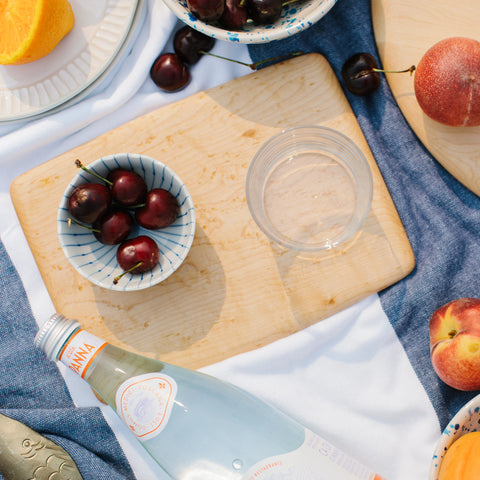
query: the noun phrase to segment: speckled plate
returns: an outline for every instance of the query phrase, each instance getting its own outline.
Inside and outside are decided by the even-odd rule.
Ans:
[[[335,4],[337,0],[299,0],[284,7],[281,18],[273,24],[269,25],[256,25],[252,22],[248,22],[241,31],[229,31],[221,27],[217,24],[208,24],[198,19],[189,12],[186,0],[162,0],[180,20],[201,32],[212,37],[227,41],[242,43],[259,44],[281,39],[295,34],[306,29],[311,26],[324,16]]]
[[[23,65],[0,65],[0,122],[9,121],[27,118],[50,110],[68,101],[87,88],[98,79],[116,57],[128,34],[137,9],[138,0],[70,0],[75,16],[75,24],[72,30],[57,46],[50,54],[37,61]]]
[[[443,458],[447,450],[454,441],[469,432],[480,431],[480,396],[479,394],[460,409],[444,430],[435,448],[431,464],[429,476],[429,480],[438,480],[439,469]]]
[[[148,235],[156,241],[160,250],[160,261],[153,270],[140,274],[125,274],[116,285],[113,281],[122,271],[116,260],[117,246],[104,245],[97,241],[93,233],[78,225],[73,224],[69,225],[68,199],[73,191],[78,185],[89,182],[100,182],[95,176],[81,169],[65,190],[58,210],[57,227],[59,241],[68,260],[79,273],[94,284],[107,289],[122,291],[132,291],[144,289],[159,283],[176,271],[188,254],[195,235],[195,213],[192,199],[186,187],[179,177],[167,166],[155,159],[142,155],[130,153],[121,153],[100,158],[87,166],[90,170],[105,178],[109,171],[115,168],[125,168],[133,170],[145,179],[148,189],[163,188],[170,191],[177,199],[179,206],[179,213],[175,222],[168,227],[156,230],[148,230],[136,225],[129,238],[139,235]],[[72,163],[72,170],[76,168]]]

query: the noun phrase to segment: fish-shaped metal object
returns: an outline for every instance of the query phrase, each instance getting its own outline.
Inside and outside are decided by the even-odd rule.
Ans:
[[[78,468],[68,453],[59,445],[20,422],[4,415],[0,414],[0,472],[5,480],[83,480]]]

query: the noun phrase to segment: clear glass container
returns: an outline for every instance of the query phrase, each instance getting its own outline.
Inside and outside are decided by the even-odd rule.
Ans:
[[[270,240],[285,248],[305,252],[315,252],[333,248],[347,241],[360,229],[371,208],[373,192],[373,182],[370,167],[361,150],[346,136],[332,129],[319,126],[299,126],[282,131],[267,141],[256,154],[247,172],[246,191],[247,203],[253,219]]]

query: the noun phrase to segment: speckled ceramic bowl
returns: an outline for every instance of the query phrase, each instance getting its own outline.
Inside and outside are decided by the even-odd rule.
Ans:
[[[480,395],[477,395],[460,409],[444,430],[435,448],[431,464],[429,475],[429,480],[438,480],[439,469],[443,458],[448,448],[459,438],[467,433],[471,432],[480,431]]]
[[[109,171],[116,168],[126,168],[134,171],[143,177],[146,182],[148,189],[161,188],[168,190],[176,197],[179,205],[179,213],[175,222],[166,228],[155,230],[148,230],[136,225],[129,238],[141,235],[148,235],[157,242],[160,252],[160,262],[150,271],[140,274],[126,274],[115,285],[113,279],[123,271],[116,261],[117,245],[105,245],[97,241],[91,232],[80,226],[73,224],[69,225],[68,199],[75,187],[83,183],[100,181],[88,172],[80,169],[65,191],[58,210],[57,227],[59,241],[68,260],[79,273],[95,285],[111,290],[132,291],[144,289],[160,283],[178,269],[187,255],[194,239],[195,229],[195,213],[192,199],[185,185],[175,172],[159,161],[143,155],[128,153],[121,153],[103,157],[86,166],[102,177],[106,177]],[[76,168],[72,164],[72,171]]]
[[[206,35],[223,40],[228,41],[249,44],[257,44],[264,43],[288,37],[306,29],[311,26],[324,16],[335,4],[337,0],[300,0],[284,7],[281,18],[272,25],[256,25],[250,21],[241,31],[230,31],[225,29],[214,23],[208,24],[198,19],[189,12],[186,0],[164,0],[165,3],[180,20]]]

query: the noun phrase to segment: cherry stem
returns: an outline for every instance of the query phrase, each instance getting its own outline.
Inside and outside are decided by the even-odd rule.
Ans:
[[[257,70],[258,66],[265,63],[273,61],[279,61],[285,59],[302,55],[304,52],[300,51],[267,59],[253,63],[247,63],[237,60],[225,57],[208,52],[201,50],[200,49],[199,53],[235,63],[249,67],[253,70]]]
[[[84,228],[93,232],[100,233],[100,229],[96,229],[87,225],[85,225],[71,218],[69,218],[68,217],[67,222],[68,227],[70,227],[72,223],[79,226]]]
[[[127,273],[131,273],[131,272],[139,267],[144,263],[143,261],[139,261],[137,264],[124,271],[120,274],[114,278],[113,283],[114,284],[116,285],[121,278]]]
[[[110,186],[111,186],[113,185],[114,184],[105,178],[97,174],[83,165],[81,161],[78,159],[76,159],[75,162],[76,166],[89,173],[93,175],[106,183]]]
[[[372,71],[380,73],[405,73],[409,72],[412,75],[415,70],[416,70],[416,66],[414,65],[412,65],[412,66],[406,69],[402,70],[386,70],[374,68],[372,68]]]

